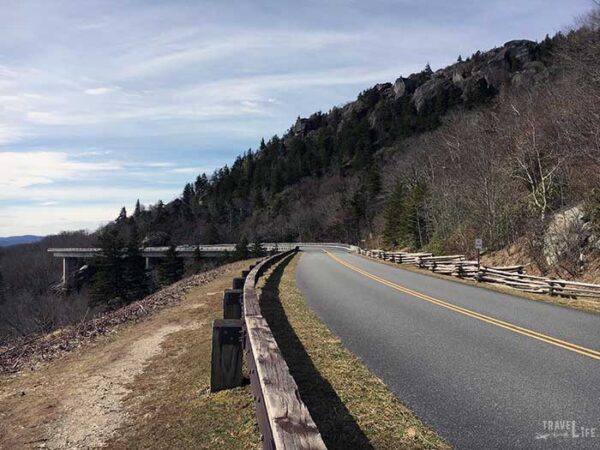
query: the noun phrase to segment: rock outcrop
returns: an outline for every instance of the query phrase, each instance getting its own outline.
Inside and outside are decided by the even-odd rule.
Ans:
[[[549,68],[543,63],[542,45],[526,40],[514,40],[506,43],[501,47],[484,52],[477,52],[469,58],[434,72],[427,70],[404,77],[397,78],[394,83],[381,83],[365,91],[354,101],[334,110],[329,114],[297,119],[288,136],[307,135],[332,119],[340,130],[346,119],[366,116],[371,129],[377,130],[382,116],[396,102],[410,103],[417,114],[427,114],[433,112],[442,112],[455,105],[463,105],[471,107],[489,100],[508,87],[521,89],[549,79]],[[340,114],[342,120],[338,121]]]

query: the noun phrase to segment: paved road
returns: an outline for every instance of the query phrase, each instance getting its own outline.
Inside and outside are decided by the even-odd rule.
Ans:
[[[296,275],[298,285],[311,307],[338,337],[376,373],[402,401],[455,448],[475,449],[508,448],[600,448],[600,352],[600,330],[600,316],[498,293],[489,290],[406,271],[339,250],[303,252]],[[575,431],[552,430],[545,421],[575,421]],[[582,433],[581,427],[594,428],[595,437],[572,437]]]

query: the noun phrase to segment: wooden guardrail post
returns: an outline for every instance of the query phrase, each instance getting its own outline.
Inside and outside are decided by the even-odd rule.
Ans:
[[[213,322],[212,350],[211,361],[211,381],[210,386],[211,392],[215,392],[225,389],[241,386],[242,378],[242,327],[243,321],[238,319],[218,319]]]
[[[223,296],[223,319],[242,319],[242,301],[243,289],[225,289]]]

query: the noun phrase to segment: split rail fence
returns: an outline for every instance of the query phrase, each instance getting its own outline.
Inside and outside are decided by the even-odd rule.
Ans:
[[[464,255],[435,256],[431,253],[388,252],[381,250],[367,250],[359,248],[357,253],[373,258],[401,264],[411,264],[417,267],[430,270],[435,273],[459,277],[465,279],[473,279],[477,281],[499,284],[526,292],[571,298],[584,297],[600,298],[600,285],[596,284],[579,282],[529,275],[525,273],[524,266],[520,265],[499,267],[478,266],[478,262],[473,260],[466,260]]]

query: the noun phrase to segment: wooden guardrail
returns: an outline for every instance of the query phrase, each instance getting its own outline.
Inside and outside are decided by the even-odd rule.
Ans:
[[[433,272],[463,278],[470,278],[478,281],[499,284],[526,292],[561,296],[569,298],[584,297],[593,297],[600,298],[600,285],[595,284],[548,278],[526,274],[522,265],[499,267],[478,266],[477,261],[470,261],[465,259],[464,255],[434,256],[430,253],[388,252],[381,250],[367,250],[359,248],[357,253],[373,258],[401,264],[412,264],[418,267],[431,270]]]
[[[306,406],[300,398],[298,387],[290,372],[277,343],[266,320],[262,315],[256,289],[256,284],[261,275],[275,263],[297,251],[298,247],[279,253],[263,260],[249,270],[242,272],[242,278],[234,278],[233,288],[225,291],[223,299],[224,319],[213,322],[213,341],[211,381],[211,391],[240,386],[242,379],[242,349],[246,357],[263,449],[326,449],[325,444]]]

